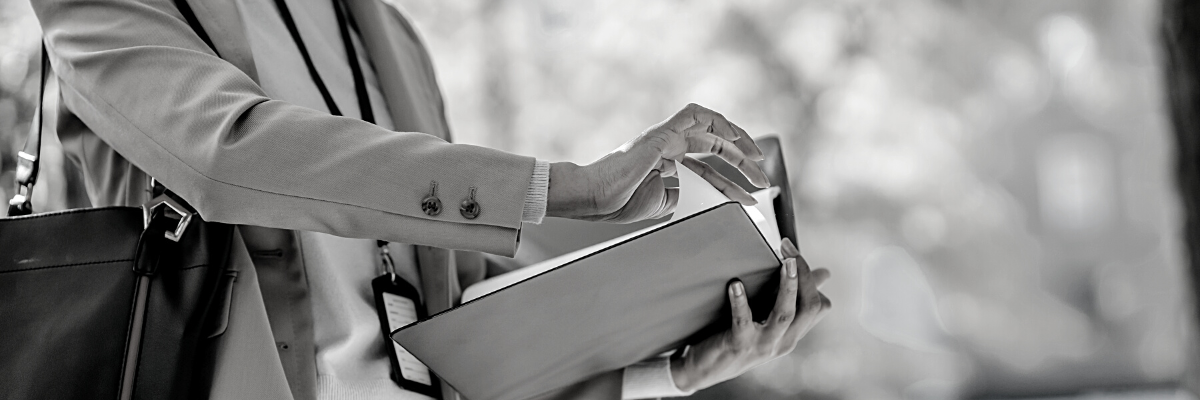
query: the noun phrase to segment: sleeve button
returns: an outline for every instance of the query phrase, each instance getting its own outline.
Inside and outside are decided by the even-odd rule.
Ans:
[[[470,220],[478,217],[481,212],[481,206],[474,200],[476,188],[471,186],[470,191],[470,196],[462,201],[460,205],[460,214],[465,218]]]
[[[422,209],[427,215],[432,216],[436,216],[440,214],[442,205],[440,199],[431,196],[423,200],[422,205]]]
[[[421,203],[421,207],[423,212],[430,216],[436,216],[440,214],[442,210],[442,204],[440,200],[437,196],[437,185],[436,181],[431,182],[430,194],[424,198]]]

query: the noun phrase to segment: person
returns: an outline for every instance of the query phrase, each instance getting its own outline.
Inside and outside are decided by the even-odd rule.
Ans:
[[[69,156],[82,167],[92,205],[137,205],[149,199],[151,176],[189,203],[206,220],[240,225],[230,262],[240,266],[226,336],[218,349],[212,396],[219,398],[423,398],[393,383],[368,283],[378,272],[377,254],[385,249],[394,258],[397,274],[418,288],[431,313],[453,307],[460,286],[478,278],[485,265],[479,252],[511,256],[518,245],[521,225],[552,217],[628,222],[663,216],[672,212],[679,193],[662,182],[681,162],[735,200],[753,203],[748,193],[685,153],[713,153],[737,167],[757,186],[767,186],[766,176],[754,161],[762,155],[746,131],[715,112],[692,103],[594,163],[549,162],[476,146],[451,143],[442,99],[428,54],[411,24],[394,8],[376,0],[229,0],[217,1],[113,0],[107,1],[45,0],[32,2],[59,86],[59,135]],[[829,276],[825,270],[809,270],[792,243],[786,243],[779,302],[766,324],[752,322],[740,283],[728,287],[735,322],[731,328],[692,347],[683,357],[633,365],[619,375],[619,391],[599,384],[589,392],[609,398],[682,395],[734,377],[765,361],[789,352],[830,305],[815,287]],[[374,239],[391,242],[379,250]]]

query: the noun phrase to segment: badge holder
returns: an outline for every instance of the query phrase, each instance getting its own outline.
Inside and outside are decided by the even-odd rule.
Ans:
[[[377,311],[385,340],[391,346],[386,346],[392,371],[391,376],[403,389],[439,399],[443,398],[437,376],[431,373],[430,369],[404,348],[390,338],[390,332],[427,317],[422,306],[416,288],[396,274],[393,261],[385,241],[378,241],[383,274],[371,281]]]

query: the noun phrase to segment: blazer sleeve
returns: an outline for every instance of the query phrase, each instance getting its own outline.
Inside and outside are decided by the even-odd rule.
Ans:
[[[209,221],[331,233],[337,235],[512,255],[517,245],[523,205],[535,159],[470,145],[452,144],[428,134],[390,131],[356,119],[339,117],[269,98],[246,73],[215,55],[191,29],[170,0],[41,0],[33,2],[59,80],[62,103],[119,153],[176,192]],[[437,216],[423,213],[420,202],[428,195],[433,181],[444,210]],[[469,195],[472,187],[482,211],[475,220],[459,214],[458,204]]]

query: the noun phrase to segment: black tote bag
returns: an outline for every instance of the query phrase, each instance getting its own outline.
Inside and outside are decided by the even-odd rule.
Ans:
[[[18,193],[10,202],[9,217],[0,219],[0,399],[152,399],[207,398],[212,374],[214,349],[225,329],[236,271],[230,268],[228,257],[234,226],[204,222],[184,202],[167,191],[141,207],[108,207],[70,210],[32,215],[28,197],[37,178],[41,136],[41,99],[44,95],[46,77],[51,73],[43,46],[42,91],[26,145],[19,155],[17,175]]]

